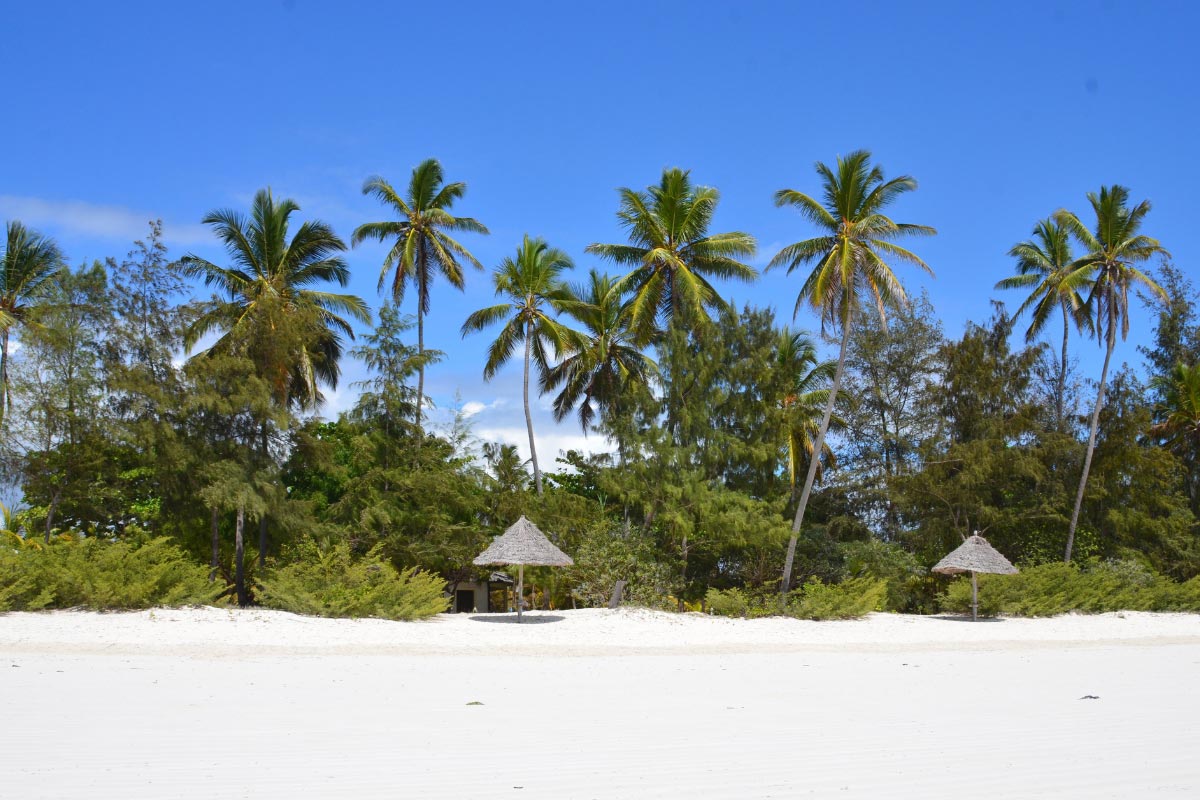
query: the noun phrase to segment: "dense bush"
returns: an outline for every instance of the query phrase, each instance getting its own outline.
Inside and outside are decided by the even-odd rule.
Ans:
[[[571,593],[586,606],[601,607],[607,605],[617,580],[626,580],[623,604],[674,610],[677,604],[671,595],[677,588],[678,581],[667,565],[657,562],[651,543],[634,531],[625,536],[619,528],[606,528],[592,532],[582,540],[574,554],[575,565],[563,572],[563,578],[572,588]]]
[[[940,585],[936,579],[930,577],[915,555],[894,543],[886,543],[874,538],[848,542],[839,545],[845,560],[845,568],[848,578],[872,578],[884,581],[887,585],[884,607],[887,611],[923,613],[936,610],[937,595]]]
[[[414,569],[399,571],[380,556],[378,547],[362,557],[353,556],[347,543],[341,543],[322,548],[313,543],[303,543],[287,553],[287,563],[270,570],[263,579],[259,599],[264,606],[297,613],[333,617],[375,617],[398,620],[412,620],[428,617],[447,610],[448,600],[444,593],[445,581],[437,575]]]
[[[163,537],[142,542],[111,542],[94,538],[79,540],[61,538],[46,546],[0,546],[0,611],[80,607],[98,609],[131,609],[212,602],[223,588],[208,582],[206,568],[192,561],[182,550]]]
[[[886,581],[870,578],[855,578],[834,584],[811,581],[789,593],[785,612],[786,616],[813,620],[858,618],[884,607],[888,589]],[[772,592],[752,593],[737,588],[726,590],[710,589],[706,596],[706,604],[711,613],[723,616],[758,617],[780,615],[779,595]]]
[[[979,595],[980,613],[985,615],[1048,616],[1075,611],[1093,613],[1127,610],[1154,611],[1200,611],[1200,577],[1181,583],[1156,574],[1135,561],[1092,561],[1082,567],[1072,564],[1052,563],[1024,569],[1018,575],[1004,576],[979,575]],[[965,612],[970,610],[971,590],[969,576],[954,581],[941,599],[944,610]]]

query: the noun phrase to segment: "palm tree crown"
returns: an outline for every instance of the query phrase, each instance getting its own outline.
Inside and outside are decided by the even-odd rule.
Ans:
[[[462,231],[488,234],[487,228],[473,218],[454,216],[449,209],[465,194],[466,184],[462,182],[445,184],[442,167],[436,159],[427,159],[414,168],[409,180],[407,196],[403,197],[383,177],[371,177],[363,186],[363,194],[373,196],[396,214],[396,219],[360,225],[352,234],[351,240],[353,247],[368,239],[392,243],[384,259],[379,276],[378,289],[382,293],[391,275],[390,296],[398,306],[403,299],[407,284],[412,282],[417,292],[418,357],[424,357],[424,319],[430,308],[430,288],[437,272],[443,275],[450,284],[461,291],[464,287],[464,274],[460,259],[481,270],[482,266],[473,255],[448,233]],[[425,362],[418,366],[416,416],[419,425],[424,394]]]
[[[0,255],[0,421],[4,417],[10,403],[7,366],[10,334],[17,326],[30,324],[30,313],[54,276],[63,268],[64,260],[61,252],[53,240],[28,228],[17,220],[7,222],[5,248]]]
[[[591,269],[588,283],[573,288],[572,292],[579,302],[568,311],[583,327],[584,340],[580,346],[544,373],[541,388],[545,393],[562,387],[554,402],[554,416],[560,422],[576,407],[585,436],[594,423],[598,412],[616,397],[628,382],[647,383],[655,371],[655,363],[639,349],[637,339],[631,325],[631,311],[624,298],[619,281]]]
[[[755,237],[743,232],[709,234],[708,230],[719,199],[719,192],[715,188],[692,185],[688,170],[666,169],[659,184],[642,191],[620,188],[619,221],[629,234],[629,244],[591,244],[586,250],[633,269],[623,280],[623,285],[633,292],[630,308],[632,326],[643,340],[648,340],[658,320],[667,325],[678,315],[698,316],[707,308],[723,308],[725,303],[710,283],[709,278],[732,278],[751,282],[758,276],[756,270],[737,259],[752,256],[756,249]]]
[[[823,235],[784,247],[768,264],[767,270],[785,266],[789,275],[798,268],[816,262],[797,298],[795,312],[806,302],[820,315],[823,328],[826,323],[842,324],[858,307],[860,295],[866,295],[883,315],[888,304],[906,302],[904,288],[884,258],[891,257],[914,264],[932,276],[932,271],[917,255],[895,243],[898,238],[936,234],[932,227],[894,222],[882,212],[903,195],[916,189],[916,180],[908,175],[885,180],[881,168],[870,164],[870,153],[862,149],[836,161],[836,171],[819,161],[815,167],[823,182],[822,202],[794,189],[781,190],[775,194],[775,205],[792,207],[823,231]]]
[[[350,273],[341,254],[347,247],[328,225],[319,221],[304,222],[289,240],[289,219],[300,207],[290,199],[276,202],[268,188],[256,193],[249,218],[234,210],[215,210],[202,220],[213,227],[233,263],[225,268],[192,254],[180,260],[186,274],[200,278],[219,293],[188,330],[184,342],[189,349],[210,332],[220,334],[211,352],[241,352],[252,358],[281,406],[313,407],[322,401],[317,382],[336,388],[344,337],[355,338],[348,317],[369,324],[371,316],[361,298],[310,288],[332,282],[345,287]]]

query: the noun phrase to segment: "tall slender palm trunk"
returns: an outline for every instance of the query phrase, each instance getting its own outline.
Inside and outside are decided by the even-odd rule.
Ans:
[[[235,538],[235,589],[238,606],[249,606],[249,599],[245,584],[244,555],[244,527],[245,515],[244,508],[239,507],[236,515]]]
[[[9,349],[9,330],[5,329],[0,337],[0,422],[2,422],[9,408],[10,393],[9,386],[7,368]]]
[[[416,402],[416,422],[419,428],[421,428],[422,422],[422,408],[424,396],[425,370],[425,366],[423,358],[424,352],[424,314],[419,305],[417,317],[418,323],[418,388]]]
[[[1063,336],[1060,367],[1057,387],[1056,402],[1056,427],[1060,432],[1065,432],[1064,424],[1065,408],[1065,386],[1067,375],[1067,369],[1069,326],[1068,309],[1065,302],[1062,306],[1063,322]]]
[[[529,397],[529,386],[531,362],[531,340],[533,335],[532,322],[526,322],[524,353],[524,370],[523,391],[524,409],[527,427],[532,464],[534,471],[536,491],[539,497],[543,495],[543,484],[535,446],[535,441]]]
[[[852,315],[847,315],[843,322],[843,333],[840,346],[839,358],[834,380],[827,402],[813,450],[800,499],[795,513],[784,566],[781,585],[781,603],[786,601],[786,596],[790,589],[796,546],[818,468],[819,457],[823,451],[826,434],[830,425],[837,396],[843,378],[852,326]]]
[[[1072,554],[1076,530],[1081,511],[1081,507],[1093,457],[1098,430],[1099,415],[1103,406],[1107,374],[1115,345],[1116,333],[1115,321],[1110,310],[1110,317],[1108,321],[1107,344],[1096,401],[1091,420],[1088,446],[1068,532],[1064,561],[1070,563]]]

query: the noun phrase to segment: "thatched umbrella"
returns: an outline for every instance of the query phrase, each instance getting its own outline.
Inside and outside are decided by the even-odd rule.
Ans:
[[[938,562],[931,570],[936,573],[955,574],[970,571],[972,584],[972,618],[977,621],[978,601],[977,573],[1004,574],[1015,574],[1019,571],[1000,553],[996,550],[981,536],[976,532],[961,545]]]
[[[523,606],[523,565],[540,566],[572,566],[574,561],[548,540],[544,534],[522,514],[519,520],[498,537],[472,562],[476,565],[518,565],[517,609],[520,622]]]

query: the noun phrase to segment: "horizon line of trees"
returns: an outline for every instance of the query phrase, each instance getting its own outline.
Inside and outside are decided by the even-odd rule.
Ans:
[[[599,559],[646,560],[662,568],[652,579],[682,600],[724,585],[775,586],[785,602],[798,564],[803,576],[833,579],[858,571],[905,570],[917,587],[923,563],[972,530],[988,531],[1016,560],[1133,554],[1176,578],[1194,575],[1200,563],[1200,357],[1191,286],[1159,242],[1141,231],[1151,206],[1117,185],[1089,194],[1090,217],[1059,209],[1010,250],[1016,273],[996,286],[1027,293],[1013,316],[998,303],[989,323],[969,325],[960,341],[946,341],[926,298],[910,299],[893,265],[932,269],[902,241],[936,234],[930,226],[893,221],[890,208],[918,186],[910,175],[888,178],[865,150],[817,167],[817,192],[780,189],[774,203],[796,211],[818,234],[784,247],[766,266],[799,276],[794,318],[806,307],[838,349],[837,361],[820,361],[812,334],[777,323],[769,310],[731,308],[711,281],[755,279],[753,235],[710,230],[720,194],[672,168],[644,190],[620,189],[617,215],[628,241],[585,248],[627,272],[568,281],[574,265],[568,254],[529,234],[491,273],[498,302],[467,315],[461,335],[492,330],[483,377],[520,356],[532,477],[512,446],[475,442],[462,416],[442,435],[426,430],[425,372],[445,355],[426,346],[424,323],[437,279],[462,290],[468,267],[484,267],[455,236],[489,231],[480,221],[452,213],[467,184],[447,181],[435,159],[417,165],[403,194],[380,176],[363,185],[391,218],[358,226],[347,243],[319,219],[293,225],[298,205],[262,189],[247,214],[217,209],[204,218],[228,254],[221,264],[189,254],[171,261],[156,222],[127,258],[70,270],[55,242],[10,220],[0,268],[0,413],[5,477],[20,485],[27,506],[11,524],[25,538],[70,530],[118,538],[144,530],[174,536],[207,560],[242,605],[253,600],[253,573],[296,541],[348,541],[361,553],[380,545],[395,565],[436,568],[452,582],[472,576],[471,559],[486,537],[530,506],[548,518],[547,528]],[[553,396],[556,420],[577,414],[583,431],[606,435],[617,447],[613,455],[566,454],[567,472],[546,473],[538,459],[529,395],[530,385]],[[1140,290],[1159,316],[1147,387],[1126,369],[1110,375],[1116,344],[1128,336],[1130,292]],[[335,291],[350,281],[345,251],[369,239],[387,245],[377,287],[386,300],[371,331],[354,348],[354,323],[374,322],[363,299]],[[337,384],[347,351],[371,370],[354,408],[332,423],[305,418]],[[1086,426],[1068,347],[1072,329],[1106,348]],[[1057,354],[1037,341],[1057,315],[1064,331]],[[256,561],[246,563],[246,525],[258,523]],[[1026,347],[1013,352],[1009,335],[1027,314]],[[211,299],[185,299],[191,279],[213,290]],[[408,293],[415,293],[415,320],[399,311]],[[234,553],[223,555],[221,531],[231,527]],[[547,575],[546,596],[571,594]],[[1156,281],[1143,265],[1163,258]]]

